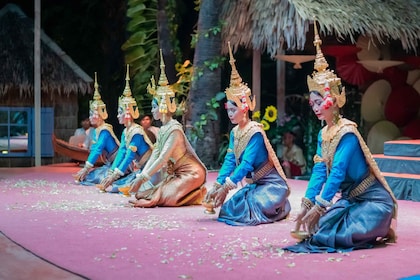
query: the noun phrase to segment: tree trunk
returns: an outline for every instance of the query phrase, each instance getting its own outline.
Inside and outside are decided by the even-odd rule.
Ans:
[[[208,109],[206,105],[221,89],[221,70],[219,66],[216,70],[211,70],[205,65],[205,61],[209,62],[220,56],[221,52],[221,40],[220,31],[216,35],[208,30],[219,26],[219,15],[222,4],[222,0],[201,0],[199,16],[197,25],[198,39],[195,50],[194,57],[194,78],[191,85],[188,103],[188,112],[185,118],[185,122],[187,130],[187,134],[191,132],[190,128],[195,122],[200,120],[201,115],[206,113]],[[219,121],[212,121],[208,120],[207,125],[203,126],[204,132],[204,138],[197,140],[197,143],[192,143],[194,146],[198,155],[205,165],[210,169],[218,168],[217,158],[220,139],[220,128]],[[203,76],[198,76],[198,72],[202,72]]]
[[[174,83],[177,80],[175,67],[176,61],[175,56],[173,52],[169,26],[167,14],[165,9],[168,5],[168,0],[158,0],[158,10],[157,19],[159,48],[161,48],[163,54],[165,65],[165,69],[166,75],[170,84]],[[157,61],[160,61],[160,57],[158,59]]]

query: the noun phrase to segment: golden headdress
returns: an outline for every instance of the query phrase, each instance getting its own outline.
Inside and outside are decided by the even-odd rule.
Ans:
[[[252,95],[251,91],[247,85],[243,83],[241,78],[236,68],[230,44],[228,41],[229,52],[230,58],[229,62],[230,62],[232,68],[230,84],[228,88],[226,88],[225,92],[228,100],[235,102],[237,106],[243,110],[248,110],[253,111],[256,105],[256,100],[254,95]]]
[[[346,101],[345,90],[343,86],[341,89],[341,80],[332,70],[328,69],[328,64],[323,54],[320,46],[322,42],[319,36],[316,21],[314,21],[314,30],[315,36],[313,44],[316,48],[316,56],[314,66],[315,71],[313,72],[312,77],[308,76],[307,81],[309,91],[317,91],[325,98],[329,94],[336,99],[337,104],[339,108],[343,107]]]
[[[154,99],[155,97],[158,102],[159,106],[159,112],[166,114],[167,112],[174,113],[176,110],[177,106],[176,104],[175,93],[170,86],[166,76],[165,70],[165,66],[162,53],[162,49],[160,49],[160,58],[161,56],[160,65],[160,71],[161,69],[160,77],[158,82],[158,86],[156,88],[154,77],[151,78],[151,83],[147,87],[148,92],[153,95]]]
[[[137,119],[139,116],[139,112],[136,100],[132,97],[132,95],[129,83],[130,78],[129,77],[129,66],[127,63],[126,82],[125,88],[122,95],[119,99],[119,106],[124,109],[125,113],[125,114],[129,114],[131,115],[133,119]]]
[[[90,110],[91,110],[98,113],[99,116],[104,120],[105,120],[108,118],[108,114],[107,112],[105,103],[102,101],[101,96],[99,92],[99,86],[97,82],[97,72],[95,72],[95,76],[94,89],[95,87],[94,93],[93,100],[90,101],[90,107],[89,105]]]

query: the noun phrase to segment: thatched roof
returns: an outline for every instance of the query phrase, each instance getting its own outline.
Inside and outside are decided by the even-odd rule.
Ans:
[[[0,10],[0,96],[4,96],[7,92],[17,92],[22,96],[28,96],[33,95],[34,89],[34,24],[33,20],[27,17],[17,5],[9,4]],[[41,30],[41,91],[49,93],[68,94],[86,93],[90,90],[93,79],[78,67],[70,57]]]
[[[406,50],[414,50],[419,47],[420,33],[420,0],[373,0],[359,1],[322,0],[229,0],[224,2],[221,18],[226,24],[222,30],[223,52],[227,53],[227,41],[231,41],[232,46],[236,48],[240,46],[251,49],[257,49],[265,51],[272,56],[276,55],[278,49],[284,46],[289,49],[303,50],[305,44],[310,25],[315,17],[319,24],[321,34],[332,34],[340,38],[350,38],[354,43],[358,35],[364,35],[381,42],[391,39],[401,41],[402,47]]]

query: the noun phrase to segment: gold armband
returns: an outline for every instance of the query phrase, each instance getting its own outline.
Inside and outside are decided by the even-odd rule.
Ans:
[[[137,152],[137,147],[135,146],[131,146],[130,144],[129,149],[133,152]]]

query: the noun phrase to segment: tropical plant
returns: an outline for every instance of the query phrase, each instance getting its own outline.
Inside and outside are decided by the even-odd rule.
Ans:
[[[186,102],[190,90],[191,82],[193,78],[194,72],[194,68],[192,64],[188,59],[182,64],[177,64],[176,69],[178,78],[177,82],[170,86],[175,92],[178,104],[176,113],[174,114],[177,116],[184,116],[187,110],[186,106]],[[214,121],[218,120],[218,110],[220,107],[220,102],[225,96],[225,92],[219,92],[206,103],[206,109],[205,113],[201,114],[199,119],[190,125],[184,124],[189,130],[187,137],[190,142],[194,144],[199,139],[204,138],[204,128],[208,123],[210,121]]]
[[[158,63],[156,63],[158,55],[158,42],[156,18],[157,18],[157,0],[128,0],[127,17],[130,19],[127,25],[127,30],[130,34],[129,39],[122,45],[122,49],[125,53],[125,62],[131,66],[130,72],[133,82],[133,94],[139,104],[140,110],[144,113],[151,105],[151,96],[145,94],[147,85],[152,75],[157,72]]]
[[[194,144],[200,139],[203,139],[205,136],[205,132],[204,128],[210,121],[214,121],[218,120],[218,109],[221,107],[219,102],[225,98],[225,93],[220,91],[217,95],[209,100],[211,101],[206,102],[206,106],[207,110],[206,113],[201,114],[199,119],[193,123],[193,125],[189,127],[191,132],[188,135],[189,141]]]

